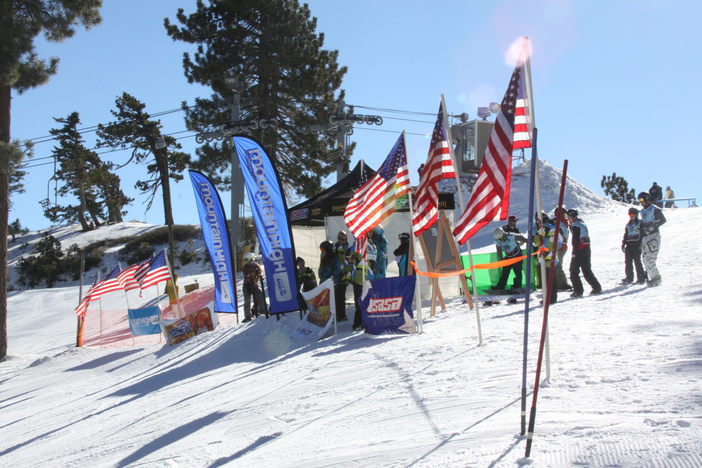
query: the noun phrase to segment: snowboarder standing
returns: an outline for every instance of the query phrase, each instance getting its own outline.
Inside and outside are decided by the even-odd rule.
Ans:
[[[376,254],[375,263],[373,271],[375,279],[381,279],[386,277],[388,243],[384,235],[384,228],[379,224],[369,232],[369,239],[375,247]]]
[[[656,205],[660,206],[661,201],[663,193],[662,192],[662,188],[656,183],[658,182],[653,182],[652,186],[649,190],[649,198],[650,202]]]
[[[660,247],[661,241],[659,227],[665,223],[666,219],[663,214],[662,210],[653,204],[650,194],[642,191],[637,197],[643,208],[640,213],[641,217],[641,244],[642,260],[648,275],[648,285],[653,287],[658,286],[661,282],[661,277],[656,265],[656,261]]]
[[[252,319],[252,315],[257,316],[262,313],[266,313],[266,303],[264,294],[260,286],[262,278],[262,271],[260,267],[255,261],[255,255],[249,252],[244,255],[244,259],[245,263],[242,270],[244,278],[243,285],[244,309],[245,318],[242,322],[248,322]],[[253,310],[251,304],[253,298]]]
[[[498,227],[493,233],[496,247],[498,260],[503,260],[521,256],[521,248],[519,247],[517,239],[514,233],[508,233]],[[510,265],[502,267],[499,280],[494,289],[499,290],[503,290],[506,286],[510,272],[513,271],[515,276],[512,285],[511,289],[517,289],[522,287],[522,279],[523,259]]]
[[[645,274],[641,259],[641,222],[638,217],[639,211],[633,207],[628,210],[629,220],[625,227],[625,231],[622,241],[622,250],[625,254],[625,273],[626,277],[622,280],[622,283],[634,283],[634,265],[636,270],[637,285],[645,283]]]
[[[398,264],[399,270],[399,276],[408,276],[408,261],[410,241],[410,234],[405,232],[398,235],[398,239],[400,240],[400,245],[393,252],[396,258]]]
[[[581,270],[585,279],[592,288],[591,294],[599,294],[602,290],[601,286],[591,269],[591,252],[589,235],[587,227],[583,221],[578,216],[578,212],[575,208],[567,211],[568,219],[572,236],[572,254],[570,266],[570,277],[573,289],[572,297],[581,297],[584,291],[582,282],[579,275]]]

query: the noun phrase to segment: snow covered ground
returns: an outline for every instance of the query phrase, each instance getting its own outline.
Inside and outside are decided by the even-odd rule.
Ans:
[[[9,292],[9,357],[0,364],[0,465],[20,467],[107,466],[174,467],[258,466],[295,467],[347,466],[566,467],[702,467],[702,266],[691,241],[702,226],[702,211],[698,208],[667,210],[658,265],[664,281],[660,287],[620,286],[624,260],[619,246],[627,218],[626,208],[613,202],[598,210],[582,210],[593,242],[593,270],[605,289],[601,295],[572,299],[562,293],[549,314],[550,367],[543,369],[538,395],[536,425],[531,458],[524,459],[525,439],[519,435],[524,319],[524,304],[502,304],[480,310],[484,344],[478,344],[475,313],[457,299],[448,302],[446,310],[427,320],[421,335],[374,338],[350,331],[350,322],[340,323],[340,334],[314,343],[294,342],[289,335],[298,319],[294,314],[280,320],[259,318],[247,324],[223,327],[175,346],[159,344],[133,348],[74,348],[76,286]],[[531,405],[543,311],[533,306],[528,317],[528,409]],[[565,204],[584,204],[582,197]]]

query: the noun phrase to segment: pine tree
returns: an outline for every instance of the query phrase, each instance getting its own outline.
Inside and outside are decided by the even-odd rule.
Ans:
[[[64,118],[54,118],[56,122],[64,124],[61,128],[49,131],[59,143],[51,152],[59,165],[55,177],[63,183],[57,192],[62,197],[73,195],[78,201],[78,205],[55,206],[45,210],[45,215],[52,221],[80,222],[83,232],[99,227],[106,220],[113,223],[122,221],[122,208],[132,201],[119,189],[120,177],[113,173],[115,165],[101,160],[98,154],[86,147],[82,136],[77,127],[81,123],[77,111]]]
[[[187,80],[211,87],[213,93],[209,99],[197,99],[194,107],[185,106],[187,127],[191,130],[206,131],[224,127],[234,119],[266,123],[265,127],[252,130],[251,135],[260,141],[278,163],[277,168],[283,183],[301,195],[310,196],[319,191],[322,178],[332,171],[336,156],[329,153],[333,146],[323,135],[304,131],[311,125],[327,124],[344,93],[339,89],[347,68],[337,65],[338,51],[323,50],[324,34],[316,34],[316,21],[306,4],[301,5],[295,0],[271,0],[197,1],[197,12],[187,15],[179,8],[176,17],[181,26],[173,24],[167,17],[163,22],[170,38],[198,45],[194,56],[184,53],[183,64]],[[206,171],[221,188],[228,189],[230,163],[233,150],[231,141],[206,143],[197,150],[198,160],[192,165]],[[228,84],[228,78],[236,78],[240,84],[241,116],[231,115],[230,108],[235,92]]]
[[[634,188],[630,189],[629,190],[627,181],[622,176],[617,176],[614,171],[611,176],[603,176],[601,182],[601,186],[604,190],[605,194],[611,197],[613,200],[628,203],[632,203],[636,200]]]
[[[126,92],[116,99],[116,110],[111,111],[117,121],[108,125],[98,125],[99,146],[124,147],[133,147],[132,158],[139,163],[146,163],[149,179],[136,181],[136,186],[141,192],[148,195],[147,210],[150,209],[157,192],[161,187],[165,223],[169,228],[169,257],[172,266],[174,250],[172,229],[173,223],[169,179],[178,181],[183,179],[183,173],[190,160],[189,155],[180,151],[181,145],[172,137],[161,134],[161,122],[152,118],[145,110],[146,105]],[[148,158],[153,154],[153,159]]]
[[[53,57],[47,61],[40,59],[34,51],[34,39],[42,33],[47,41],[59,42],[74,35],[76,23],[89,28],[99,23],[101,19],[99,12],[102,0],[4,0],[0,9],[0,81],[0,142],[9,144],[11,138],[10,129],[11,90],[15,89],[20,93],[44,83],[57,71],[58,59]],[[7,239],[9,204],[9,159],[0,157],[0,239]],[[7,350],[6,320],[7,316],[7,262],[0,262],[0,360],[6,356]],[[7,258],[7,242],[0,242],[0,258]]]

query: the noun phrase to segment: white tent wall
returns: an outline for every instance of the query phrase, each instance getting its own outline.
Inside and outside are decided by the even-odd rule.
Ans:
[[[319,244],[325,240],[335,242],[339,231],[343,230],[347,232],[350,244],[354,242],[353,235],[346,225],[342,216],[325,217],[325,226],[314,227],[292,226],[296,255],[305,259],[307,265],[317,273],[319,265]],[[388,258],[387,277],[398,276],[399,270],[393,252],[400,244],[398,235],[403,232],[410,232],[410,221],[409,212],[395,212],[381,224],[385,232],[385,236],[388,242]],[[460,294],[458,277],[452,278],[440,278],[439,283],[441,291],[445,298],[455,297]],[[420,289],[423,300],[429,300],[431,291],[428,279],[420,276]],[[427,268],[423,253],[419,251],[417,256],[419,269],[426,272]],[[453,223],[453,213],[450,209],[445,211],[451,226]],[[352,293],[352,288],[347,288],[347,302],[353,302]]]

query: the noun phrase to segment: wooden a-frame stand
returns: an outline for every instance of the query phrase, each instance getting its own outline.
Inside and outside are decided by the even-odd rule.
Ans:
[[[422,236],[419,237],[420,243],[427,265],[429,272],[436,273],[442,273],[463,270],[458,250],[451,230],[447,219],[444,213],[440,212],[436,227],[438,230],[437,241],[435,251],[432,255],[429,251],[428,247]],[[430,281],[432,287],[430,316],[433,317],[436,313],[436,299],[438,298],[442,308],[445,309],[445,303],[438,282],[438,278],[431,278]],[[459,275],[463,291],[469,309],[473,309],[473,302],[470,293],[465,274]],[[441,258],[444,242],[447,242],[451,253],[450,258]]]

